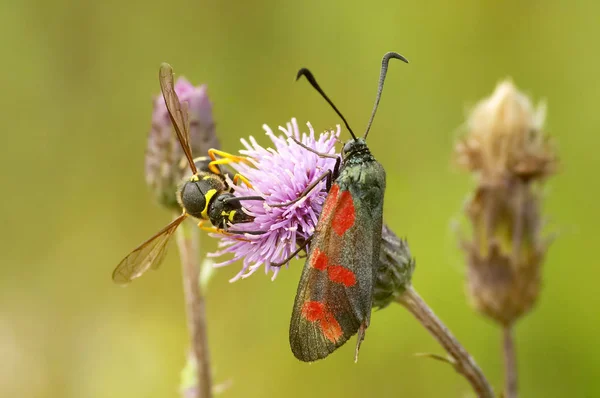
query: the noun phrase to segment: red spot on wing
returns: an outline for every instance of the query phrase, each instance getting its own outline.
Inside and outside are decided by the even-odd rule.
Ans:
[[[331,282],[342,284],[347,287],[350,287],[356,284],[356,277],[353,271],[340,265],[330,265],[326,252],[321,251],[317,246],[312,253],[310,259],[310,266],[315,269],[321,271],[327,271],[328,277]]]
[[[325,338],[334,343],[338,341],[342,337],[343,333],[341,326],[332,313],[326,308],[325,304],[318,301],[308,301],[303,304],[302,311],[302,316],[310,322],[317,322]]]
[[[325,219],[329,217],[336,206],[337,198],[339,191],[339,186],[335,183],[331,188],[326,198],[321,214],[320,219]]]
[[[308,320],[308,321],[313,322],[320,320],[324,317],[326,311],[325,306],[323,303],[316,301],[308,301],[303,304],[302,311],[302,316]]]
[[[328,266],[327,271],[329,279],[333,282],[342,284],[346,286],[346,287],[350,287],[356,284],[356,277],[354,273],[350,270],[340,265]]]
[[[334,343],[338,341],[342,336],[343,332],[340,325],[335,318],[332,313],[326,312],[324,316],[319,323],[324,336],[329,340]]]
[[[310,265],[314,268],[322,271],[326,269],[328,264],[328,260],[327,255],[318,248],[315,248],[314,252],[312,254],[310,262]]]
[[[338,236],[342,236],[346,231],[354,225],[355,221],[355,209],[353,200],[351,195],[349,191],[343,191],[338,201],[335,209],[335,213],[333,219],[332,227]]]

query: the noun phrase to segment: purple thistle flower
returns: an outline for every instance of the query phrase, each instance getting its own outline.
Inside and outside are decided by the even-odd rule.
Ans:
[[[273,281],[281,268],[270,265],[282,263],[297,249],[297,245],[305,242],[313,233],[326,197],[326,181],[324,180],[297,202],[285,207],[271,207],[271,205],[286,203],[297,199],[307,187],[317,180],[328,170],[333,170],[336,159],[322,157],[298,145],[291,137],[320,153],[336,154],[335,145],[340,133],[340,126],[334,131],[325,131],[317,139],[310,123],[306,123],[310,132],[300,134],[295,117],[286,126],[278,128],[284,135],[276,136],[267,125],[263,125],[266,134],[273,142],[275,149],[261,147],[253,137],[240,140],[246,149],[239,152],[250,158],[255,167],[243,164],[236,165],[236,170],[250,180],[252,189],[243,184],[234,187],[236,197],[262,195],[266,201],[243,201],[242,204],[246,212],[255,218],[252,222],[231,225],[228,231],[266,231],[261,234],[228,235],[212,234],[220,238],[219,251],[209,256],[219,256],[233,252],[233,258],[214,265],[225,266],[243,259],[243,268],[230,282],[250,276],[264,264],[266,273],[273,271]]]

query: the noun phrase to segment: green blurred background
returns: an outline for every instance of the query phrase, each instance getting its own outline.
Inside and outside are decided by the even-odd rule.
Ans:
[[[340,122],[307,83],[292,83],[298,67],[309,66],[358,131],[365,125],[373,103],[381,56],[390,49],[406,55],[412,64],[392,64],[383,98],[369,141],[373,152],[388,170],[385,218],[398,234],[408,237],[418,265],[413,284],[477,360],[495,387],[502,384],[499,330],[468,307],[464,295],[464,263],[452,226],[473,183],[450,163],[453,142],[469,105],[490,94],[498,80],[509,76],[536,100],[546,97],[549,107],[547,128],[558,143],[563,170],[548,185],[545,209],[551,230],[560,232],[545,264],[543,293],[535,310],[517,326],[520,386],[524,397],[591,397],[600,395],[600,313],[597,308],[598,249],[597,173],[600,166],[597,147],[600,143],[598,19],[599,6],[590,2],[543,1],[365,2],[355,5],[345,1],[266,2],[196,1],[3,1],[0,5],[0,35],[2,43],[1,100],[3,141],[0,151],[3,186],[0,279],[0,397],[175,397],[188,342],[178,260],[174,246],[162,267],[122,290],[110,281],[111,270],[128,251],[167,223],[171,215],[153,203],[144,181],[143,162],[153,94],[158,93],[157,68],[165,60],[194,83],[208,83],[223,149],[237,151],[240,137],[255,135],[265,144],[261,124],[279,125],[296,116],[301,124],[309,119],[319,131]],[[358,364],[353,364],[353,341],[326,360],[309,365],[296,361],[288,346],[288,322],[302,262],[297,261],[274,282],[261,273],[233,284],[226,282],[240,269],[235,265],[218,270],[208,290],[209,340],[216,382],[234,381],[226,397],[305,396],[469,397],[469,385],[448,366],[412,354],[443,351],[408,313],[396,305],[374,314]],[[216,243],[204,238],[203,249],[213,250]]]

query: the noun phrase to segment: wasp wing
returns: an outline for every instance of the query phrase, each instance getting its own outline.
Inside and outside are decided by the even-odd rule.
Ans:
[[[113,272],[112,277],[113,281],[118,284],[126,284],[142,275],[149,269],[158,267],[166,254],[168,242],[173,234],[187,216],[183,214],[177,218],[156,234],[136,248],[120,262]]]
[[[194,163],[190,143],[189,120],[187,109],[187,105],[182,105],[175,91],[173,73],[172,67],[166,63],[162,63],[159,72],[159,80],[162,92],[169,115],[182,148],[188,161],[191,170],[194,175],[198,172]]]
[[[381,236],[383,193],[377,186],[374,195],[371,186],[363,187],[361,183],[344,184],[341,186],[336,182],[330,190],[317,225],[310,251],[301,276],[294,305],[290,327],[290,344],[295,357],[306,362],[324,358],[344,343],[360,329],[364,330],[369,324],[372,300],[373,266],[378,259]],[[373,195],[380,200],[372,200]]]

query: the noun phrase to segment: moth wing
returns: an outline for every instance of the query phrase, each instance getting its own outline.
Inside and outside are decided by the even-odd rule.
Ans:
[[[368,326],[371,310],[374,248],[379,246],[382,219],[376,220],[378,216],[358,205],[349,190],[342,190],[338,184],[334,184],[325,202],[301,277],[296,296],[290,326],[290,345],[295,356],[302,361],[312,361],[324,358],[343,344],[360,329],[361,325]],[[379,240],[376,235],[376,228],[364,228],[379,223]],[[373,240],[377,240],[377,245],[372,244]]]

